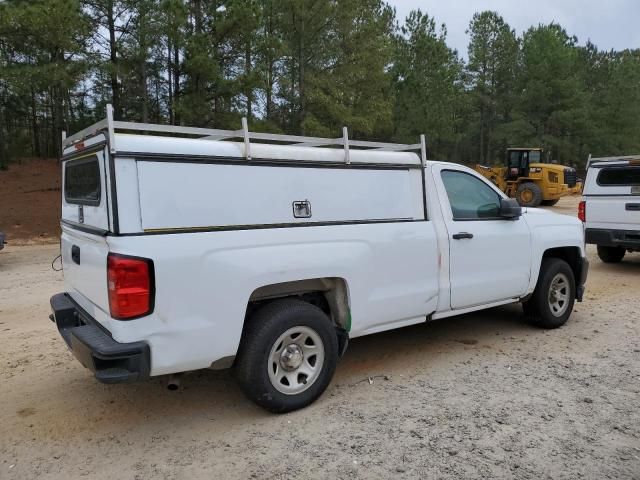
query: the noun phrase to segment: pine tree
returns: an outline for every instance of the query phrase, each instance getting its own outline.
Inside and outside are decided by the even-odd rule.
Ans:
[[[504,140],[495,137],[500,125],[510,120],[510,116],[513,105],[513,94],[515,86],[518,52],[518,44],[515,33],[498,13],[489,10],[473,15],[469,28],[470,41],[468,50],[469,60],[467,67],[474,105],[478,115],[477,124],[479,159],[484,163],[500,157],[505,145]]]
[[[455,146],[459,139],[458,116],[463,100],[463,65],[455,50],[450,49],[446,43],[446,29],[443,24],[437,31],[435,20],[418,10],[411,12],[396,38],[396,46],[395,61],[392,69],[396,94],[394,113],[395,138],[402,141],[415,142],[420,134],[427,133],[430,156],[444,159],[449,157],[455,150]]]
[[[521,93],[518,100],[516,124],[517,128],[512,130],[512,140],[526,145],[546,147],[556,160],[567,163],[576,163],[581,156],[580,148],[588,121],[585,91],[578,67],[578,52],[575,38],[569,36],[563,28],[556,24],[531,27],[523,36],[519,76],[519,89]]]
[[[4,98],[13,95],[16,107],[21,108],[23,117],[32,116],[31,124],[34,153],[58,156],[61,150],[61,138],[63,130],[68,130],[71,92],[86,73],[87,67],[84,56],[89,29],[89,23],[77,0],[36,0],[29,2],[11,0],[0,4],[0,33],[3,61],[3,77],[2,88]],[[14,138],[15,133],[22,134],[26,125],[14,125],[15,131],[1,135],[8,140],[12,138],[22,143],[16,146],[8,145],[4,151],[23,150],[26,143],[21,137]],[[40,117],[43,112],[51,119],[50,124],[41,125]],[[1,109],[5,118],[12,115],[3,104]],[[49,132],[43,133],[41,126]]]

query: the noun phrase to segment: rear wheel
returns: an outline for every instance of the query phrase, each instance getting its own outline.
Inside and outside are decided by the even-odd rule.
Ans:
[[[542,192],[539,186],[532,182],[526,182],[519,185],[516,192],[516,198],[518,202],[521,206],[528,207],[536,207],[540,205],[542,201]]]
[[[297,299],[283,299],[268,304],[258,310],[249,318],[240,349],[236,366],[236,375],[242,389],[251,400],[268,410],[277,413],[282,413],[298,409],[310,404],[322,394],[328,385],[334,373],[338,356],[338,345],[336,331],[330,320],[324,312],[315,306]]]
[[[575,299],[575,279],[571,267],[563,260],[556,258],[544,258],[541,267],[536,287],[531,298],[523,304],[524,312],[531,322],[543,328],[557,328],[565,324],[572,311]]]
[[[625,255],[626,251],[623,247],[603,246],[597,245],[597,251],[598,255],[601,260],[606,263],[618,263],[622,260]]]
[[[541,201],[541,205],[548,206],[552,206],[556,205],[559,201],[559,199],[554,199],[556,200],[543,200]]]

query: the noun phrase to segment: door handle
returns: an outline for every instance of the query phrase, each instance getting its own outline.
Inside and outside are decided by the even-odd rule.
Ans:
[[[462,239],[471,239],[473,238],[473,234],[466,232],[462,232],[460,233],[454,234],[453,233],[452,238],[457,240]]]
[[[71,257],[74,263],[80,265],[80,249],[77,245],[73,245],[71,249]]]
[[[628,211],[640,211],[640,203],[628,203],[625,205],[625,209]]]

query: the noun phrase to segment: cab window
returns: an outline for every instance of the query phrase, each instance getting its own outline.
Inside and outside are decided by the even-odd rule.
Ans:
[[[500,204],[500,197],[497,192],[481,180],[465,172],[449,170],[444,170],[441,175],[451,207],[454,220],[467,220],[499,218]]]

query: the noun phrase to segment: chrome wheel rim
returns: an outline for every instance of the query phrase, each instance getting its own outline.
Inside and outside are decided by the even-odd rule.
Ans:
[[[269,355],[268,372],[271,383],[275,389],[284,394],[291,395],[299,394],[310,388],[319,376],[324,364],[324,348],[321,338],[315,330],[305,326],[297,326],[287,330],[274,342]]]
[[[569,281],[566,275],[562,273],[558,273],[552,279],[549,290],[548,301],[551,312],[555,317],[560,317],[565,313],[569,305],[570,294],[569,287]]]

